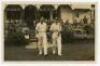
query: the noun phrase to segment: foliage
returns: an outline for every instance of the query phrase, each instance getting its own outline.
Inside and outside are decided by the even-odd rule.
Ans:
[[[14,45],[15,46],[19,46],[28,44],[28,40],[27,40],[24,38],[24,34],[20,32],[9,32],[6,38],[5,39],[5,45],[10,45],[8,46]]]

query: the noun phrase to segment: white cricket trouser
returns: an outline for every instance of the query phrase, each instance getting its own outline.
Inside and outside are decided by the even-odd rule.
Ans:
[[[47,53],[47,40],[46,33],[38,33],[38,45],[39,53],[42,53],[42,49],[43,47],[44,55],[48,54]]]
[[[56,51],[56,47],[57,47],[58,53],[58,55],[61,55],[62,54],[61,50],[62,51],[61,39],[61,35],[57,36],[59,35],[57,33],[53,33],[52,37],[53,49],[53,53],[57,52]]]
[[[58,50],[58,55],[61,55],[62,54],[61,50],[62,51],[61,39],[61,36],[59,36],[57,40],[57,44]]]

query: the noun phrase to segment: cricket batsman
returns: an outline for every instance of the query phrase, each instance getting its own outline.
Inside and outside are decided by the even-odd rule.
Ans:
[[[55,22],[51,25],[50,29],[52,32],[52,40],[53,48],[52,46],[53,54],[57,53],[56,52],[56,47],[58,51],[58,55],[61,56],[62,54],[61,50],[62,51],[61,38],[61,24],[57,21]]]
[[[44,55],[47,55],[47,38],[46,34],[47,26],[45,22],[44,23],[43,18],[38,24],[37,22],[36,29],[37,34],[36,34],[38,39],[38,43],[39,55],[43,54],[44,51]]]

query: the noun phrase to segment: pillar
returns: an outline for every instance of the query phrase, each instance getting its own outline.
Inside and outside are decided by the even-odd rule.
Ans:
[[[50,11],[50,20],[53,20],[53,11]]]

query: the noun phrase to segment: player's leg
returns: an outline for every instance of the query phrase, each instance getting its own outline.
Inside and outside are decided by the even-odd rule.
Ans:
[[[61,37],[59,37],[58,36],[57,43],[58,55],[61,56],[62,54],[62,46],[61,41]]]
[[[48,47],[47,46],[47,38],[45,34],[43,37],[43,47],[44,55],[45,55],[49,54],[47,52]]]
[[[41,43],[42,41],[40,36],[38,39],[38,45],[39,55],[43,54],[42,53],[42,44]]]
[[[52,49],[52,53],[55,54],[56,54],[56,39],[52,39],[52,45],[53,45]]]

